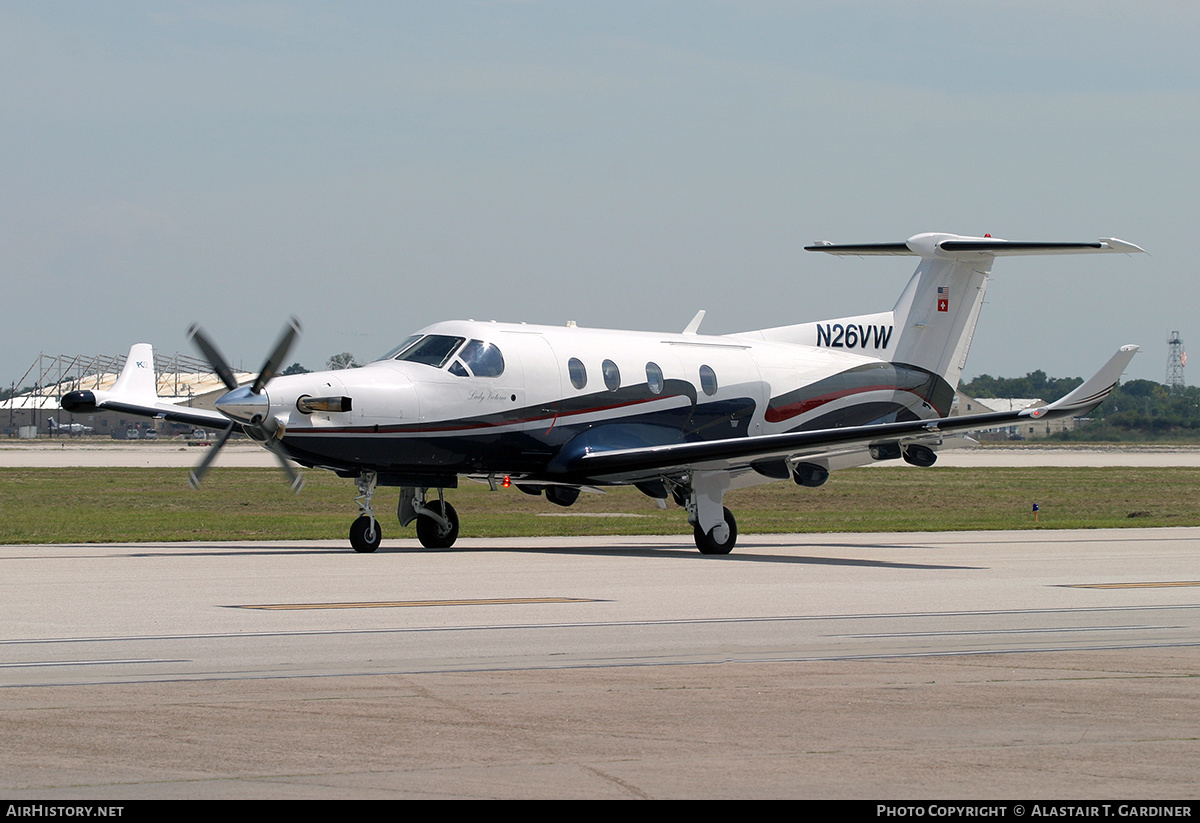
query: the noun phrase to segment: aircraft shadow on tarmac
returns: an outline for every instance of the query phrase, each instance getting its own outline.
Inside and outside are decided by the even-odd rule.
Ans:
[[[626,542],[603,547],[545,546],[540,547],[501,545],[480,547],[461,544],[453,549],[433,550],[418,546],[381,546],[374,556],[385,554],[449,554],[499,552],[518,554],[545,554],[663,558],[672,558],[690,562],[772,563],[895,569],[962,570],[983,568],[977,566],[900,562],[887,560],[806,555],[802,556],[740,552],[736,554],[713,556],[697,556],[693,550],[681,542],[679,546],[657,544],[641,545]],[[279,547],[233,546],[213,544],[209,546],[190,545],[175,551],[131,552],[129,557],[212,557],[221,555],[243,557],[250,555],[275,556],[309,556],[315,554],[344,554],[349,562],[354,562],[344,548],[324,545]],[[875,543],[871,544],[853,544],[855,548],[867,549],[898,550],[925,547],[909,543]],[[744,548],[777,549],[778,544],[743,543]],[[846,543],[807,544],[844,550]]]

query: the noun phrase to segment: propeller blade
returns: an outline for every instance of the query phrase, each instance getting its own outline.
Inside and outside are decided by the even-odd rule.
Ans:
[[[192,471],[189,475],[189,485],[194,489],[198,489],[203,478],[209,469],[219,451],[224,445],[234,431],[234,425],[224,429],[219,439],[207,452],[201,461]]]
[[[273,454],[281,468],[287,476],[293,492],[298,493],[301,491],[304,485],[304,477],[290,463],[278,445],[277,441],[273,439],[268,439],[264,444]]]
[[[274,377],[301,329],[299,320],[294,316],[289,319],[288,324],[262,368],[251,389],[253,394],[260,394],[268,381]]]
[[[197,489],[221,449],[236,428],[243,429],[270,450],[287,476],[292,489],[298,492],[304,484],[304,478],[290,463],[278,441],[286,430],[282,420],[276,420],[274,428],[267,428],[265,418],[270,406],[269,399],[264,392],[267,383],[274,377],[301,330],[300,321],[292,316],[251,387],[239,388],[232,370],[215,346],[195,323],[189,328],[188,334],[206,357],[210,365],[228,389],[228,393],[217,401],[217,410],[239,422],[225,429],[218,440],[190,474],[188,484]]]
[[[203,332],[197,324],[193,323],[188,330],[188,336],[202,352],[209,364],[228,390],[232,390],[238,387],[233,371],[220,353]]]

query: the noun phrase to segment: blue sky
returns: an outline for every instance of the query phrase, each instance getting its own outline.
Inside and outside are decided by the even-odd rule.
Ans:
[[[1171,329],[1200,350],[1200,284],[1192,265],[1200,125],[1200,11],[1189,3],[735,2],[9,2],[0,5],[0,260],[5,289],[0,378],[17,381],[38,353],[121,353],[135,341],[192,354],[184,330],[199,320],[232,360],[255,370],[289,314],[300,316],[306,332],[293,357],[313,369],[341,350],[367,360],[436,319],[472,318],[678,331],[703,307],[706,332],[726,332],[889,309],[912,271],[909,259],[837,259],[802,251],[812,241],[895,241],[928,230],[1032,240],[1083,240],[1112,235],[1144,246],[1151,255],[999,260],[965,373],[1016,376],[1040,367],[1055,376],[1086,376],[1124,342],[1144,346],[1126,376],[1163,380]]]

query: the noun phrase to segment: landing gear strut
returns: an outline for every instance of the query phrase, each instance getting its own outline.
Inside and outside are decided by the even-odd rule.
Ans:
[[[373,471],[364,471],[358,476],[357,483],[359,494],[356,498],[361,514],[352,524],[349,534],[350,544],[357,553],[372,553],[379,547],[382,537],[381,530],[371,507],[371,502],[376,490],[377,482],[377,474]]]
[[[737,538],[736,520],[730,511],[722,505],[723,496],[729,485],[728,475],[720,472],[696,472],[691,479],[691,486],[685,501],[689,521],[693,526],[695,543],[701,553],[714,555],[727,554],[733,549]]]

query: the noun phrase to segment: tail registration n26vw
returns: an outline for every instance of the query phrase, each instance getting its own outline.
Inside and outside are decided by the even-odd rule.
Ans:
[[[700,552],[725,555],[735,546],[738,526],[722,500],[728,489],[777,479],[819,487],[834,470],[894,458],[929,467],[948,440],[970,430],[1083,414],[1098,405],[1115,385],[1138,347],[1123,346],[1098,373],[1061,400],[1037,409],[951,418],[950,406],[966,359],[995,256],[1143,251],[1116,238],[1089,242],[1019,242],[944,234],[920,234],[898,244],[813,244],[807,250],[842,255],[902,255],[920,258],[916,270],[891,311],[717,336],[699,334],[702,312],[679,334],[457,321],[437,323],[415,333],[381,359],[356,369],[276,376],[300,327],[293,319],[251,385],[239,386],[223,356],[195,325],[190,334],[228,389],[212,411],[178,407],[157,398],[150,346],[137,343],[112,391],[72,391],[61,403],[69,411],[113,410],[222,429],[222,436],[191,476],[196,485],[229,435],[240,430],[276,454],[296,486],[300,478],[288,461],[356,480],[360,515],[349,531],[355,551],[374,552],[383,533],[371,503],[378,485],[400,487],[400,524],[414,523],[423,546],[446,549],[458,538],[459,518],[444,494],[464,476],[496,485],[501,479],[557,505],[570,506],[584,489],[630,484],[661,503],[672,499],[685,509]]]

